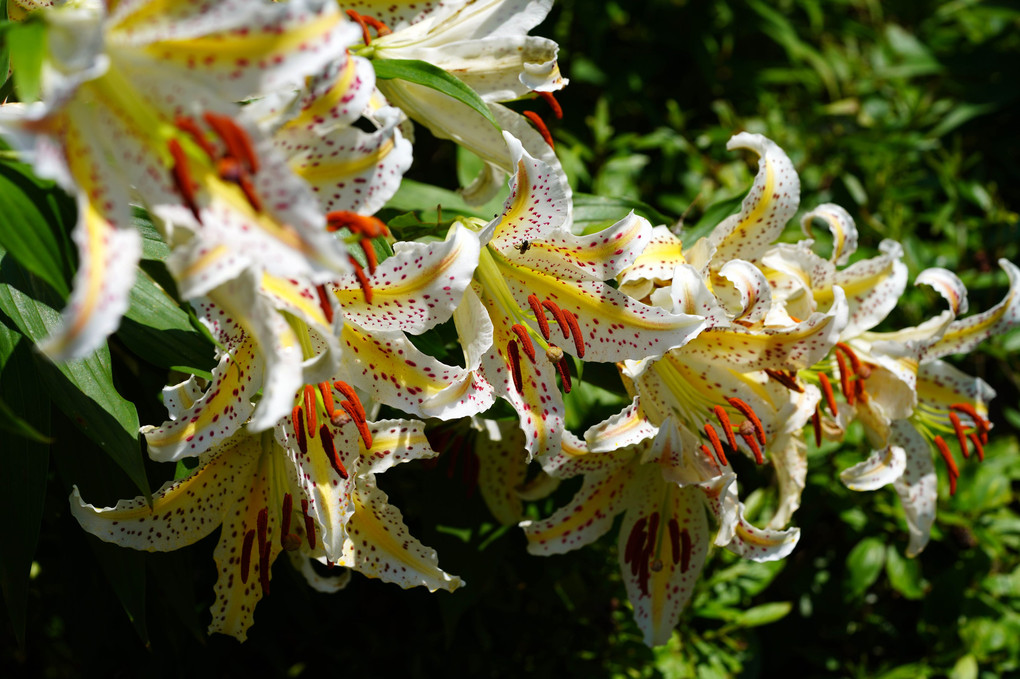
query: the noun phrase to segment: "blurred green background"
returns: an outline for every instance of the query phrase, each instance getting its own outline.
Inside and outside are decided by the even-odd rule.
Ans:
[[[964,464],[958,494],[949,500],[944,477],[933,541],[918,560],[905,560],[906,528],[894,492],[850,493],[838,481],[838,473],[868,451],[853,429],[845,446],[811,451],[809,484],[796,522],[803,530],[800,546],[786,562],[759,565],[715,553],[670,646],[651,651],[640,642],[618,574],[614,532],[592,548],[556,558],[528,557],[521,533],[492,523],[470,481],[470,439],[465,431],[458,457],[446,453],[433,468],[407,467],[379,477],[417,537],[438,550],[444,570],[462,575],[469,585],[453,595],[400,590],[356,575],[347,590],[331,597],[310,592],[282,559],[275,569],[272,596],[260,603],[248,644],[204,635],[214,578],[212,538],[179,553],[152,556],[118,549],[84,535],[66,509],[70,481],[87,484],[95,504],[137,494],[128,479],[58,414],[42,533],[27,597],[26,643],[20,647],[6,615],[0,626],[0,676],[15,676],[341,676],[758,677],[996,677],[1020,674],[1020,517],[1014,491],[1020,478],[1018,388],[1020,332],[1014,330],[955,363],[994,386],[992,441],[984,464]],[[536,32],[559,41],[561,66],[572,82],[558,97],[566,113],[562,121],[549,120],[561,159],[577,191],[640,200],[674,221],[683,214],[687,240],[703,232],[719,217],[710,207],[742,195],[754,175],[754,159],[725,151],[726,140],[741,129],[766,134],[786,150],[801,174],[803,210],[828,200],[845,206],[858,221],[862,255],[872,254],[883,237],[902,241],[912,277],[929,265],[954,269],[969,287],[972,311],[995,305],[1006,291],[998,258],[1020,262],[1019,124],[1020,10],[1018,3],[837,0],[600,2],[564,0]],[[163,420],[155,397],[167,373],[133,353],[121,334],[111,341],[116,379],[144,423]],[[455,176],[455,152],[420,133],[411,177]],[[769,472],[738,469],[751,514],[767,515],[775,494]],[[891,322],[910,326],[942,306],[927,290],[910,291]],[[527,507],[532,516],[545,515],[571,495],[577,484],[564,484],[550,500]],[[573,425],[601,413],[578,389]],[[156,488],[169,472],[152,464],[149,479]],[[546,114],[543,102],[519,104]]]

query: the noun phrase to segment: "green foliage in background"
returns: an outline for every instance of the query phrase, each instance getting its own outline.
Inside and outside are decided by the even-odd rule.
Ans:
[[[74,203],[6,160],[0,164],[0,220],[29,220],[28,241],[3,240],[0,279],[18,294],[0,298],[0,429],[0,508],[6,527],[0,558],[5,612],[0,628],[0,676],[40,676],[344,676],[742,677],[1000,677],[1020,672],[1020,520],[1019,380],[1020,330],[988,341],[960,365],[995,387],[992,437],[984,464],[964,464],[955,498],[944,487],[931,543],[918,559],[905,559],[906,533],[899,502],[890,490],[855,494],[840,485],[837,474],[868,452],[861,432],[850,430],[847,445],[812,449],[807,490],[794,522],[803,530],[799,548],[784,562],[756,564],[715,552],[670,645],[653,651],[644,646],[628,609],[611,536],[592,548],[553,558],[529,557],[521,533],[493,521],[472,486],[472,434],[453,427],[448,451],[433,465],[395,469],[380,480],[416,536],[438,550],[444,570],[461,575],[469,585],[452,595],[403,590],[355,575],[348,589],[334,596],[316,595],[282,562],[246,645],[204,634],[213,582],[213,537],[179,553],[143,554],[107,545],[82,532],[67,510],[71,482],[99,506],[158,487],[174,470],[142,460],[136,422],[161,422],[165,413],[156,397],[171,368],[209,369],[213,347],[172,295],[154,238],[132,297],[135,307],[111,341],[110,351],[61,370],[46,367],[29,345],[66,298],[74,257],[63,249]],[[544,113],[577,194],[579,223],[602,224],[635,207],[657,224],[682,220],[690,243],[738,205],[754,174],[747,158],[724,150],[727,139],[740,130],[764,133],[787,151],[801,175],[803,208],[830,201],[844,205],[857,220],[864,257],[885,237],[902,241],[912,277],[927,266],[949,267],[966,282],[974,311],[996,304],[1007,284],[996,259],[1020,260],[1020,92],[1012,82],[1020,69],[1020,10],[1008,3],[841,0],[588,2],[560,0],[538,31],[561,44],[560,64],[572,83],[558,96],[566,116],[554,122],[538,99],[517,105]],[[382,215],[401,239],[460,213],[491,217],[492,204],[475,211],[444,191],[407,181]],[[568,424],[576,431],[619,408],[618,397],[593,385],[618,383],[611,366],[587,365],[582,383],[568,398]],[[419,130],[410,178],[429,183],[469,175],[473,160]],[[761,523],[775,507],[769,472],[735,461],[751,519]],[[916,290],[899,306],[896,326],[912,325],[941,303],[926,290]],[[530,517],[546,516],[575,492],[578,481],[525,508]],[[432,353],[446,353],[453,338],[441,329],[422,337]],[[38,363],[42,381],[15,370],[27,360]],[[160,353],[141,353],[155,332],[163,339]],[[31,562],[27,584],[14,575]],[[67,382],[88,388],[81,399]]]

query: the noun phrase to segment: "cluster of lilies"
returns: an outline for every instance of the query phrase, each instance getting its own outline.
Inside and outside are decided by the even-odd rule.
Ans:
[[[258,601],[270,592],[273,562],[283,553],[319,591],[337,591],[354,571],[406,587],[453,590],[464,583],[441,569],[435,552],[412,537],[375,477],[397,464],[435,456],[424,421],[470,419],[479,432],[484,498],[500,520],[521,523],[533,554],[559,554],[591,543],[619,523],[618,559],[637,621],[650,645],[667,642],[713,545],[757,561],[783,558],[797,545],[799,530],[789,526],[805,483],[809,441],[839,440],[852,422],[861,422],[875,453],[840,475],[847,487],[864,491],[892,484],[905,508],[911,556],[925,548],[937,501],[936,456],[944,460],[952,489],[958,474],[954,453],[984,457],[991,388],[942,360],[1016,324],[1020,315],[1020,269],[1002,260],[1011,288],[1000,305],[969,317],[963,283],[947,269],[927,269],[916,280],[940,293],[949,307],[917,327],[879,332],[908,283],[900,245],[883,241],[879,255],[849,263],[858,243],[853,219],[838,205],[822,204],[803,215],[804,241],[776,242],[800,206],[799,176],[783,150],[761,135],[740,132],[727,145],[758,154],[758,172],[740,210],[693,244],[633,213],[594,234],[573,229],[571,190],[538,114],[521,115],[500,102],[539,96],[558,112],[552,93],[564,86],[553,41],[527,35],[548,13],[552,0],[456,0],[441,3],[310,0],[176,0],[10,0],[12,12],[45,22],[48,40],[39,101],[0,105],[0,133],[44,176],[77,195],[79,265],[59,329],[39,348],[56,361],[86,355],[104,343],[125,311],[141,252],[141,236],[132,224],[133,205],[146,209],[172,251],[166,262],[181,295],[218,343],[218,362],[209,381],[195,376],[162,392],[169,420],[141,428],[153,461],[197,460],[197,467],[152,494],[98,509],[73,492],[71,509],[84,529],[108,541],[141,550],[177,550],[221,529],[215,555],[218,572],[210,630],[245,639]],[[375,215],[395,193],[412,161],[411,120],[473,151],[485,164],[464,198],[484,202],[509,182],[510,194],[494,219],[457,218],[440,240],[397,241]],[[582,361],[615,363],[631,404],[579,436],[566,429],[564,399]],[[774,468],[780,503],[767,528],[747,521],[731,463],[736,455]],[[546,519],[522,521],[521,486],[533,461],[544,478],[584,477],[576,497]],[[422,79],[375,75],[385,61],[451,73],[483,102],[489,115]],[[451,321],[464,353],[463,365],[445,365],[409,339]],[[832,253],[822,257],[809,235],[818,222],[832,232]],[[498,398],[510,403],[516,421],[484,418]],[[377,419],[383,406],[405,413],[406,419]]]

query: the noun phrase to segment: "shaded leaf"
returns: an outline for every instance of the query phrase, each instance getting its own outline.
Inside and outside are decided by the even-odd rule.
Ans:
[[[857,599],[875,582],[882,570],[885,560],[886,548],[884,542],[880,538],[870,537],[861,541],[852,549],[847,558],[847,574],[845,585],[849,598]]]

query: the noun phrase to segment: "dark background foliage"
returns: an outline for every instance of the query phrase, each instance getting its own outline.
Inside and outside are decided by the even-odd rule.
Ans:
[[[23,644],[6,616],[0,627],[0,673],[4,676],[318,676],[424,676],[765,677],[793,671],[799,676],[992,678],[1018,672],[1020,516],[1013,491],[1020,476],[1016,437],[1020,332],[992,339],[958,365],[990,382],[999,394],[992,411],[996,426],[984,465],[964,464],[958,494],[950,500],[944,486],[932,544],[916,561],[903,558],[906,530],[894,492],[850,493],[838,481],[838,472],[868,452],[856,430],[844,446],[814,450],[802,509],[794,519],[804,532],[795,554],[780,564],[753,564],[715,553],[670,646],[652,651],[642,644],[619,580],[615,545],[610,536],[584,551],[553,558],[528,557],[520,531],[496,526],[471,484],[471,437],[461,429],[435,466],[395,469],[379,479],[421,541],[438,549],[444,569],[462,575],[469,585],[452,595],[403,590],[355,575],[346,591],[329,597],[310,592],[282,559],[274,569],[273,594],[261,603],[247,644],[205,635],[213,581],[212,538],[178,554],[152,555],[120,550],[84,534],[67,511],[70,483],[78,483],[96,505],[138,494],[135,485],[80,430],[67,403],[38,414],[53,433],[42,527],[26,598]],[[856,217],[864,256],[884,237],[903,241],[912,277],[930,265],[956,270],[968,286],[974,311],[992,306],[1006,291],[998,257],[1018,261],[1018,90],[1012,80],[1020,70],[1020,10],[1015,3],[842,0],[590,2],[563,0],[537,32],[560,42],[562,67],[572,82],[559,96],[566,117],[550,123],[564,165],[579,192],[636,199],[685,224],[691,239],[719,219],[711,207],[740,196],[753,178],[753,159],[725,151],[726,140],[741,129],[767,134],[788,152],[800,172],[804,207],[833,200]],[[110,343],[115,384],[148,424],[164,418],[156,395],[173,363],[137,353],[139,327],[128,323]],[[456,175],[456,153],[421,133],[412,175],[433,182]],[[738,469],[750,511],[766,517],[776,494],[768,471]],[[914,324],[941,307],[937,297],[921,289],[908,294],[892,321],[898,326]],[[571,426],[599,419],[598,397],[578,389]],[[544,516],[570,496],[577,483],[526,509],[533,516]],[[145,471],[154,489],[172,472],[150,463]],[[19,540],[17,516],[6,516],[7,546]],[[3,399],[28,398],[30,384],[15,394],[5,371]],[[66,215],[66,203],[49,190],[45,198]],[[158,263],[146,262],[146,272],[163,281]],[[5,314],[0,322],[10,333],[18,324]],[[202,348],[188,346],[200,368]],[[520,106],[547,112],[538,100]]]

